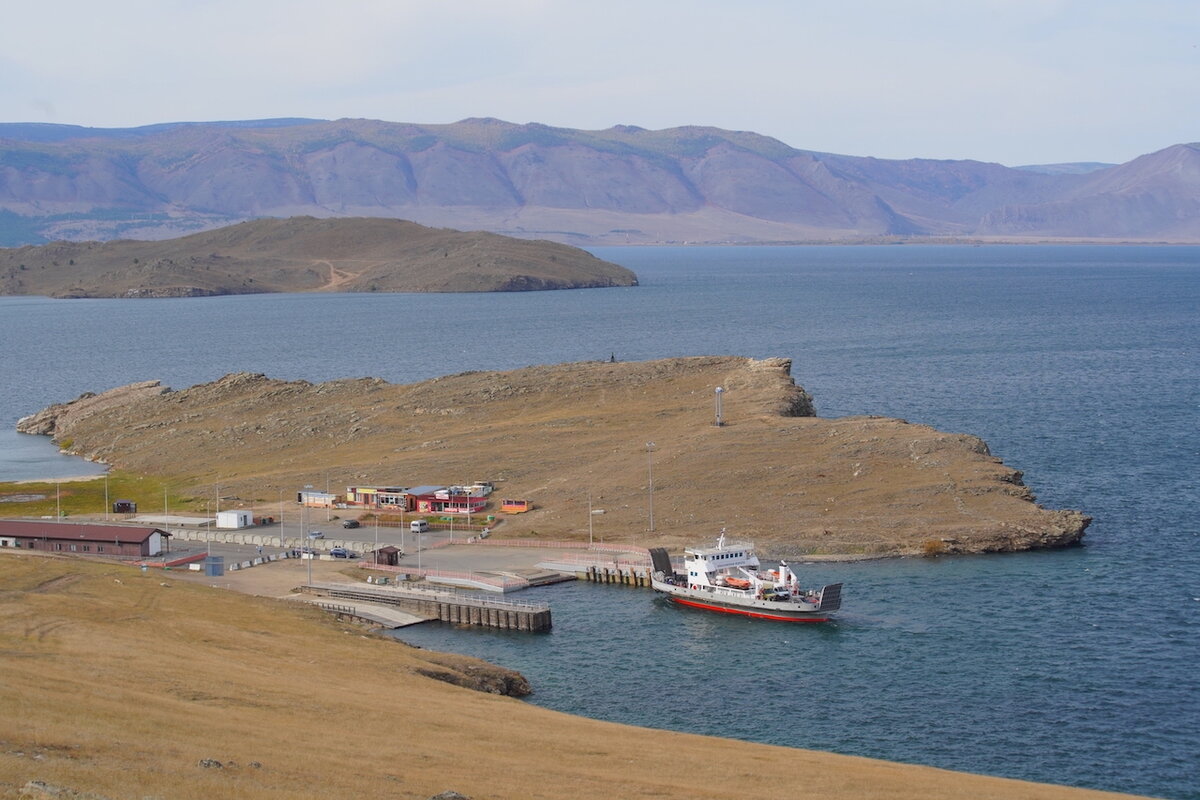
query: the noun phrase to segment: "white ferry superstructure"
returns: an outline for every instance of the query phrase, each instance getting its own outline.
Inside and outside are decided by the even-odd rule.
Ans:
[[[841,583],[826,585],[819,589],[804,589],[790,566],[782,561],[776,569],[761,569],[752,544],[744,542],[727,542],[723,531],[715,546],[685,548],[684,573],[675,573],[666,548],[654,548],[650,550],[653,564],[652,587],[676,604],[712,611],[769,620],[795,622],[826,622],[841,605]]]

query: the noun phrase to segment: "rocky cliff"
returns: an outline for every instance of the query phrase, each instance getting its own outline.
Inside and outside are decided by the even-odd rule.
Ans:
[[[328,472],[331,484],[412,485],[494,479],[503,495],[529,498],[538,508],[504,523],[504,535],[558,538],[585,536],[589,505],[607,510],[595,528],[602,539],[682,545],[706,540],[725,528],[784,556],[826,555],[859,556],[1018,550],[1078,543],[1090,519],[1079,512],[1042,509],[1017,471],[1007,467],[977,438],[879,417],[817,418],[809,395],[791,379],[789,360],[697,357],[633,363],[591,362],[455,375],[404,386],[367,378],[313,384],[242,373],[174,392],[146,382],[51,407],[18,423],[21,431],[51,435],[73,452],[132,471],[168,475],[204,498],[216,487],[266,502]],[[714,390],[723,387],[723,427],[714,425]],[[649,470],[653,470],[654,535],[648,536]]]

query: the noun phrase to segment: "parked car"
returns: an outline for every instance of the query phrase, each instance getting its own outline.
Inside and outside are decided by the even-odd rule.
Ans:
[[[335,558],[347,558],[351,557],[350,551],[343,547],[335,547],[330,550],[330,555]]]
[[[360,527],[360,521],[353,519],[347,519],[342,522],[342,527],[346,529],[356,529]]]
[[[324,532],[314,530],[309,532],[308,538],[313,539],[324,539]]]

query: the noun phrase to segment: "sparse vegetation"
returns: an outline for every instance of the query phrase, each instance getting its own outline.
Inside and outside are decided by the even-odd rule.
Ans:
[[[94,516],[105,514],[105,481],[102,475],[89,480],[51,481],[12,483],[0,483],[0,516],[40,517],[53,515],[59,507],[66,516]],[[178,484],[156,476],[141,476],[118,470],[109,473],[107,490],[109,503],[117,499],[132,499],[143,511],[162,510],[165,501],[169,509],[192,512],[204,510],[206,499],[185,491],[181,492]],[[20,498],[26,496],[41,496],[37,499],[15,500],[5,498]]]

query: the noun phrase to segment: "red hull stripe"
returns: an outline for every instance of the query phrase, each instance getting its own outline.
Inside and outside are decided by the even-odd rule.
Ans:
[[[669,597],[673,602],[683,605],[713,611],[776,621],[799,622],[824,622],[829,621],[829,617],[805,617],[783,616],[766,613],[707,604],[674,596]]]

